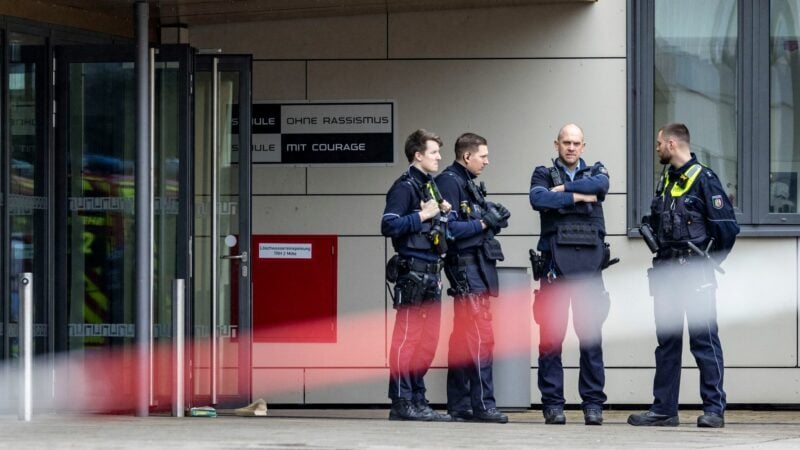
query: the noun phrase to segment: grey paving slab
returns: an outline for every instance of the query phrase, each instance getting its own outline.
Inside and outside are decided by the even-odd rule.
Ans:
[[[214,418],[190,418],[72,415],[36,414],[32,422],[25,423],[10,415],[0,416],[0,448],[30,449],[79,448],[125,449],[132,448],[213,449],[430,449],[603,448],[681,448],[723,449],[742,448],[777,449],[800,448],[800,411],[730,411],[727,416],[728,427],[719,430],[699,429],[694,426],[697,411],[681,413],[682,426],[674,428],[634,428],[624,422],[630,411],[606,411],[606,424],[601,427],[584,427],[580,411],[567,411],[568,424],[563,426],[544,426],[539,411],[511,412],[509,424],[391,422],[386,420],[387,410],[272,410],[267,417],[245,418],[224,415]]]

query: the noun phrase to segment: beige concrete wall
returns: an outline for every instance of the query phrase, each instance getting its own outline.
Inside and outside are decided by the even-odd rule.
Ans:
[[[556,155],[551,144],[560,125],[574,120],[586,130],[586,160],[603,160],[611,174],[611,192],[605,205],[610,244],[622,261],[606,272],[605,280],[613,302],[605,328],[605,353],[610,403],[649,403],[651,394],[655,341],[652,304],[645,277],[650,255],[642,241],[626,237],[627,186],[625,0],[605,0],[593,3],[548,4],[525,7],[308,19],[196,27],[189,30],[193,46],[254,54],[254,100],[318,100],[393,99],[396,103],[395,165],[383,167],[272,167],[257,165],[253,168],[253,233],[258,234],[339,234],[339,332],[336,344],[255,344],[254,349],[254,396],[287,403],[386,403],[387,349],[394,317],[383,284],[383,265],[392,245],[380,235],[379,224],[386,190],[406,166],[401,150],[406,134],[421,126],[442,134],[449,164],[453,139],[466,130],[488,137],[492,163],[483,176],[492,198],[510,207],[513,216],[501,239],[506,255],[503,267],[527,267],[527,249],[534,246],[539,232],[538,216],[530,208],[527,197],[531,170]],[[730,403],[797,403],[800,375],[798,365],[798,240],[793,238],[741,239],[725,264],[728,273],[720,278],[718,316],[728,371],[726,380]],[[431,401],[443,402],[450,300],[445,298],[442,337],[429,381]],[[577,403],[577,338],[569,330],[564,355],[568,401]],[[682,401],[698,404],[697,374],[686,341]],[[539,403],[536,381],[536,328],[532,330],[531,403]]]

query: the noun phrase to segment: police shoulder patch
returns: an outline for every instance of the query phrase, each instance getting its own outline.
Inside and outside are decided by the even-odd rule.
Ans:
[[[713,207],[716,209],[722,209],[724,204],[723,200],[721,195],[713,195],[711,198]]]

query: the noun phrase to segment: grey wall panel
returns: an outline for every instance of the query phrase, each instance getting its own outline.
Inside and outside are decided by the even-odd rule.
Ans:
[[[332,369],[306,369],[305,374],[305,385],[306,391],[305,402],[309,404],[342,404],[351,403],[374,404],[388,403],[388,386],[389,372],[388,368],[353,369],[348,368]]]
[[[759,238],[755,239],[739,239],[723,265],[728,274],[717,276],[719,287],[717,294],[717,312],[726,366],[757,367],[764,366],[797,367],[797,328],[798,274],[796,238]]]
[[[528,249],[535,248],[539,238],[535,236],[505,236],[501,234],[497,237],[502,246],[505,259],[497,265],[500,267],[530,267],[529,256]]]
[[[532,210],[527,193],[511,195],[497,194],[492,193],[492,186],[487,184],[488,195],[487,199],[493,202],[500,203],[510,210],[511,216],[508,222],[509,226],[501,231],[500,237],[504,237],[510,235],[525,235],[539,232],[539,220],[538,213]]]
[[[342,369],[306,369],[306,403],[313,404],[334,404],[351,403],[374,404],[389,404],[388,389],[389,372],[388,368],[361,369],[355,370],[344,368]],[[446,404],[446,369],[434,368],[429,370],[425,377],[428,400],[436,404]]]
[[[632,239],[622,236],[614,236],[607,239],[611,246],[612,256],[620,258],[620,262],[604,271],[604,279],[611,303],[608,317],[604,325],[603,341],[605,363],[610,366],[654,366],[653,353],[656,343],[652,303],[648,288],[647,273],[652,255],[641,239]],[[577,352],[573,352],[574,363],[577,364]]]
[[[252,165],[252,172],[251,186],[253,195],[258,196],[272,194],[296,194],[301,195],[306,193],[306,169],[294,167],[278,167],[269,165],[257,164]],[[254,225],[258,224],[254,221]]]
[[[303,403],[303,394],[305,390],[305,402],[311,404],[330,404],[351,403],[384,404],[389,402],[386,393],[389,373],[387,368],[343,369],[254,369],[253,374],[253,398],[264,397],[268,403]],[[725,386],[729,404],[750,404],[754,403],[795,404],[800,403],[800,368],[727,368]],[[607,368],[606,373],[606,393],[610,404],[632,404],[649,405],[652,401],[652,385],[654,368]],[[682,404],[699,404],[699,373],[694,367],[682,370],[680,400]],[[446,369],[436,368],[430,370],[426,378],[429,400],[437,404],[446,403]],[[569,404],[579,404],[581,400],[577,391],[578,369],[568,367],[565,371],[565,396]],[[540,405],[540,395],[536,382],[536,369],[530,369],[531,404]]]
[[[626,224],[626,196],[618,194],[608,194],[603,204],[606,232],[609,235],[625,235],[627,231]]]
[[[625,156],[625,61],[621,59],[589,59],[585,60],[412,60],[390,61],[310,61],[308,78],[310,100],[356,99],[396,99],[397,122],[394,169],[361,167],[313,168],[309,170],[309,193],[384,193],[390,184],[407,166],[402,150],[406,135],[420,127],[438,132],[445,140],[442,169],[453,160],[452,144],[463,131],[473,131],[486,137],[489,142],[491,164],[482,177],[494,193],[528,193],[532,169],[537,165],[546,164],[556,155],[553,142],[561,125],[575,121],[584,128],[587,144],[585,158],[591,162],[601,158],[611,173],[611,192],[625,192]]]
[[[252,97],[254,102],[270,100],[301,100],[305,98],[306,92],[306,61],[253,61],[253,88]]]
[[[304,397],[304,369],[268,369],[254,368],[252,375],[252,391],[253,399],[263,398],[267,401],[268,407],[272,403],[302,404]]]
[[[339,251],[339,267],[338,290],[340,301],[338,311],[340,315],[340,320],[346,320],[350,316],[359,321],[366,320],[380,322],[381,329],[383,329],[386,312],[384,299],[385,285],[384,281],[385,269],[383,263],[385,252],[385,239],[381,237],[339,237],[338,241]],[[363,337],[372,340],[377,340],[378,336],[364,334]],[[370,329],[375,325],[370,322]],[[362,264],[353,264],[354,261]]]
[[[485,9],[471,9],[448,11],[389,14],[389,39],[390,58],[486,58],[509,57],[564,57],[625,56],[626,5],[625,0],[604,0],[599,2],[585,3],[545,4],[532,6]]]
[[[797,294],[797,269],[792,246],[786,246],[786,239],[740,239],[724,265],[727,275],[718,275],[717,314],[726,367],[758,367],[769,366],[792,367],[797,365],[797,328],[795,315]],[[653,352],[656,344],[652,299],[649,294],[646,271],[651,265],[651,255],[642,240],[611,236],[608,240],[614,255],[621,258],[621,262],[604,272],[604,278],[611,300],[609,316],[604,326],[604,344],[606,364],[610,366],[654,366]],[[578,362],[577,339],[570,327],[564,347],[564,363],[575,367]],[[689,350],[688,331],[684,330],[683,366],[692,367],[696,364]],[[756,269],[751,265],[755,251],[767,251],[775,258],[763,259]],[[534,361],[537,355],[534,348]]]
[[[350,16],[272,21],[200,26],[191,27],[189,33],[190,44],[199,48],[220,48],[226,53],[250,53],[256,59],[293,59],[386,58],[386,19],[385,15]]]
[[[312,195],[317,194],[350,194],[369,193],[377,195],[385,195],[395,180],[401,176],[407,169],[409,164],[403,154],[404,140],[410,132],[399,133],[395,132],[395,164],[382,166],[318,167],[308,167],[308,193]],[[440,170],[446,167],[445,158],[440,163]]]
[[[789,404],[800,404],[800,369],[796,368],[730,368],[725,371],[725,378],[727,398],[729,403],[743,403],[747,404],[760,403]]]
[[[794,368],[790,369],[764,368],[757,369],[729,368],[725,371],[725,389],[729,404],[771,403],[778,404],[797,404],[800,400],[800,369]],[[652,401],[652,388],[654,369],[626,368],[612,368],[606,370],[606,393],[610,404],[634,404],[649,405]],[[688,404],[697,405],[702,403],[699,394],[699,371],[695,368],[683,368],[681,375],[679,402],[684,405]],[[565,397],[568,404],[580,404],[581,400],[578,394],[578,368],[567,368],[564,375],[565,380],[564,389]],[[540,404],[540,394],[536,385],[536,370],[532,369],[531,374],[532,404]]]
[[[321,234],[348,235],[379,235],[381,218],[385,204],[385,197],[376,195],[365,195],[362,196],[255,196],[252,202],[252,218],[254,233],[261,234]]]

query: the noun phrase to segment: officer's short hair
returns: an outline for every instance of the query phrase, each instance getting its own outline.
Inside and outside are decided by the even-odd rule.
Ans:
[[[476,149],[482,145],[487,145],[486,139],[474,133],[465,133],[460,136],[457,139],[454,146],[455,158],[457,160],[461,159],[462,155],[470,149]]]
[[[433,141],[439,144],[440,148],[443,144],[441,138],[437,135],[424,129],[418,129],[408,136],[405,143],[405,154],[409,163],[413,161],[416,152],[424,153],[427,141]]]
[[[662,137],[666,138],[670,137],[688,144],[690,143],[690,133],[686,125],[679,123],[670,123],[663,126],[658,131],[662,133]]]

